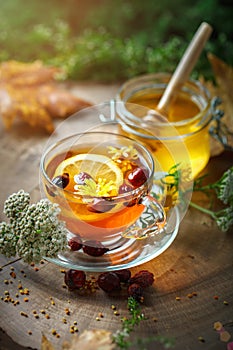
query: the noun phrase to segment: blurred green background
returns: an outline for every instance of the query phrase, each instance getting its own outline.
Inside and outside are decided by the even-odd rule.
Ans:
[[[203,52],[193,73],[193,78],[202,75],[207,79],[212,78],[212,71],[205,52],[210,51],[229,64],[233,65],[233,0],[165,0],[161,1],[151,0],[51,0],[0,0],[0,61],[13,59],[26,62],[39,59],[45,63],[61,66],[65,71],[65,78],[80,80],[86,79],[103,81],[107,82],[126,79],[144,73],[162,71],[172,72],[177,64],[194,33],[202,21],[206,21],[213,26],[214,31]]]

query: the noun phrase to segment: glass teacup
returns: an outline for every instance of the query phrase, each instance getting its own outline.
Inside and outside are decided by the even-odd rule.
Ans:
[[[173,210],[168,223],[162,204],[157,201],[155,191],[153,187],[155,162],[149,151],[142,145],[136,141],[125,136],[108,132],[99,131],[97,132],[88,132],[72,135],[56,142],[45,151],[41,159],[40,174],[42,191],[51,202],[58,204],[61,210],[59,218],[65,222],[69,233],[67,238],[68,244],[66,250],[60,253],[57,259],[48,259],[62,266],[93,271],[99,271],[124,268],[134,266],[150,260],[165,250],[175,238],[179,228],[179,215],[177,209]],[[73,240],[80,242],[79,249],[74,249],[69,243]]]

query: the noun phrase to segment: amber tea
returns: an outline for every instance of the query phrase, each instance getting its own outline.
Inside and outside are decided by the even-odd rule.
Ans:
[[[101,132],[96,132],[73,136],[58,143],[49,150],[42,159],[42,177],[45,194],[53,202],[59,204],[61,211],[61,219],[65,221],[68,229],[73,234],[79,235],[84,239],[104,242],[113,240],[115,236],[123,232],[135,223],[145,209],[144,199],[148,194],[152,186],[154,169],[154,161],[147,149],[129,138],[119,135]],[[164,226],[164,211],[157,202],[158,220],[156,228]]]

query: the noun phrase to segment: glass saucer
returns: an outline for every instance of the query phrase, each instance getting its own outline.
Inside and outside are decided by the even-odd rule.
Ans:
[[[165,232],[156,235],[141,239],[126,238],[120,237],[117,242],[114,242],[114,247],[102,256],[98,257],[93,257],[86,254],[81,250],[77,251],[72,251],[68,248],[58,254],[57,258],[44,258],[48,261],[68,269],[73,269],[94,272],[99,272],[110,271],[129,268],[148,262],[161,254],[171,245],[177,235],[179,227],[180,219],[179,211],[178,207],[174,207],[169,212],[167,218],[167,223]]]

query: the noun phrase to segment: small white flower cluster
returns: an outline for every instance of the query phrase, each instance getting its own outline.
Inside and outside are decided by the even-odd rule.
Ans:
[[[116,148],[112,146],[108,146],[108,153],[112,154],[112,159],[115,160],[121,158],[129,159],[134,160],[138,158],[138,153],[136,149],[131,145],[129,146],[124,146],[120,148]]]
[[[216,192],[219,199],[225,204],[233,204],[233,167],[231,167],[224,173],[222,177],[216,184]]]
[[[30,205],[30,195],[22,190],[18,192],[11,195],[6,201],[4,207],[4,212],[9,219],[9,223],[4,222],[0,223],[0,252],[8,257],[17,255],[22,258],[25,262],[38,262],[44,257],[56,257],[59,251],[63,250],[66,246],[67,242],[67,230],[64,223],[57,218],[60,210],[57,204],[53,204],[49,200],[45,199],[40,200],[38,203]]]

